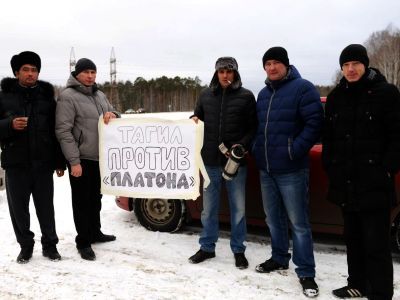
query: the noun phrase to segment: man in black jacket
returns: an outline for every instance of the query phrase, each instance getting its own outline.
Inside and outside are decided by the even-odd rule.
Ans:
[[[235,264],[240,270],[248,267],[248,262],[244,254],[245,250],[244,243],[246,236],[245,201],[245,188],[247,173],[247,169],[245,165],[245,159],[239,159],[237,163],[230,160],[230,165],[224,168],[229,157],[233,152],[241,156],[248,148],[257,128],[257,120],[254,95],[248,90],[242,87],[241,81],[236,60],[231,57],[222,57],[217,60],[214,75],[211,81],[210,87],[202,91],[196,105],[192,119],[196,122],[201,119],[204,123],[204,140],[201,152],[206,169],[210,179],[210,184],[203,191],[203,209],[201,217],[203,228],[199,242],[200,250],[188,259],[190,263],[198,263],[215,256],[215,245],[218,239],[218,218],[221,189],[224,180],[229,200],[231,222],[231,249],[234,254]],[[236,172],[235,167],[240,164]]]
[[[324,167],[329,177],[328,199],[341,207],[344,220],[344,234],[347,250],[348,272],[348,285],[335,290],[332,293],[339,298],[347,298],[367,296],[371,299],[391,299],[393,294],[393,270],[390,245],[390,208],[396,202],[394,179],[400,167],[400,93],[394,85],[387,83],[386,79],[377,69],[369,68],[369,60],[366,49],[362,45],[353,44],[346,47],[342,52],[339,59],[343,77],[334,90],[328,95],[326,105],[322,155]]]
[[[41,58],[34,52],[26,51],[13,56],[11,60],[11,67],[16,78],[5,78],[1,81],[0,104],[0,125],[1,165],[6,171],[6,189],[10,214],[17,241],[21,245],[21,250],[17,258],[17,263],[27,263],[32,256],[34,244],[34,234],[30,229],[29,201],[31,194],[33,199],[42,234],[41,240],[42,246],[42,255],[52,260],[57,260],[61,259],[56,247],[58,240],[55,225],[53,199],[53,173],[56,168],[58,176],[62,176],[65,168],[65,162],[60,148],[55,136],[55,109],[56,105],[53,86],[46,82],[38,80],[41,64]]]

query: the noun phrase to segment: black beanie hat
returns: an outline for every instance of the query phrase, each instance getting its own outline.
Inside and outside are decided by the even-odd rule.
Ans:
[[[37,69],[39,73],[40,72],[41,66],[41,60],[38,54],[35,53],[30,51],[24,51],[19,54],[15,55],[12,57],[10,63],[14,76],[16,72],[19,71],[22,66],[26,64],[34,65]]]
[[[263,64],[263,68],[264,67],[267,60],[275,60],[279,61],[288,67],[289,65],[289,60],[287,52],[283,47],[272,47],[266,51],[262,59]]]
[[[73,76],[77,76],[80,73],[85,70],[92,70],[97,71],[96,65],[90,59],[84,58],[80,58],[82,59],[79,59],[75,66],[75,71],[73,72]]]
[[[341,53],[339,60],[340,66],[342,69],[343,64],[350,61],[358,61],[364,64],[365,68],[368,68],[369,64],[369,60],[366,48],[363,46],[359,44],[351,44],[346,47],[345,47]]]

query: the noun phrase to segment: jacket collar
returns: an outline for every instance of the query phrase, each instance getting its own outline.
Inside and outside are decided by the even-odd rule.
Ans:
[[[273,89],[277,89],[279,88],[286,83],[294,79],[301,78],[301,76],[297,69],[292,65],[290,65],[287,70],[288,70],[286,76],[280,80],[274,81],[269,80],[268,77],[265,81],[265,83],[269,88]]]
[[[18,83],[18,79],[9,77],[5,77],[7,78],[3,78],[0,84],[1,89],[3,93],[16,93],[20,91],[23,91],[27,89],[32,90],[39,90],[43,93],[48,97],[54,98],[54,87],[48,82],[40,80],[38,80],[36,86],[31,88],[32,87],[23,87]]]
[[[86,86],[81,83],[71,74],[67,82],[67,88],[72,88],[86,95],[90,96],[94,95],[97,91],[98,89],[97,84],[95,84],[92,86]]]

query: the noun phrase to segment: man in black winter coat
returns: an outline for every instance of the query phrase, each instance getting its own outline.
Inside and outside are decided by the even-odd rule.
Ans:
[[[339,298],[347,298],[367,296],[371,299],[391,299],[393,294],[393,270],[390,245],[390,208],[396,202],[394,178],[400,167],[400,93],[394,85],[387,83],[386,79],[377,69],[369,68],[369,60],[366,49],[362,45],[354,44],[345,47],[340,56],[340,65],[342,69],[343,77],[333,91],[328,95],[326,104],[322,154],[323,164],[329,178],[328,199],[342,208],[344,223],[344,234],[347,250],[348,272],[348,285],[335,290],[332,293]]]
[[[56,247],[58,240],[55,225],[53,199],[53,174],[56,169],[58,177],[63,176],[65,165],[65,160],[55,136],[55,109],[56,105],[53,86],[49,83],[38,80],[41,64],[40,58],[35,52],[26,51],[13,56],[11,60],[12,70],[16,78],[5,78],[1,81],[0,104],[0,125],[1,165],[6,171],[6,189],[10,214],[17,241],[21,245],[21,250],[17,258],[17,263],[27,263],[32,256],[34,244],[34,234],[30,229],[29,201],[31,194],[33,199],[42,234],[41,240],[42,246],[42,255],[52,260],[57,260],[61,259]]]
[[[199,242],[200,250],[188,259],[192,263],[199,263],[207,259],[215,257],[215,248],[218,237],[218,219],[221,188],[224,181],[226,187],[229,201],[231,222],[231,249],[234,254],[236,268],[243,269],[248,268],[248,262],[244,254],[245,250],[244,243],[246,236],[245,201],[245,188],[247,173],[244,158],[228,166],[241,165],[237,168],[224,168],[230,155],[237,153],[236,157],[242,156],[248,148],[257,128],[256,105],[254,95],[248,90],[242,87],[241,81],[236,60],[231,57],[221,57],[216,62],[214,75],[211,81],[210,87],[203,90],[197,102],[192,118],[196,123],[200,118],[204,123],[204,141],[201,153],[210,181],[209,186],[205,187],[203,193],[203,209],[201,217],[203,228]]]

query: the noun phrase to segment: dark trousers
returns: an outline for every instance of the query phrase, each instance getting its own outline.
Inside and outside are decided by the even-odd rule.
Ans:
[[[344,233],[347,249],[348,275],[349,273],[348,282],[350,286],[355,287],[367,293],[369,299],[392,299],[393,293],[393,268],[390,243],[390,210],[378,210],[367,212],[344,212]]]
[[[6,171],[6,189],[10,215],[12,223],[17,240],[21,247],[28,247],[34,245],[34,234],[30,229],[30,215],[29,208],[30,196],[32,196],[42,235],[41,242],[43,247],[55,245],[58,243],[58,239],[55,226],[53,198],[54,191],[53,180],[53,169],[35,168],[25,167],[27,168],[8,168]]]
[[[78,177],[69,176],[72,194],[73,217],[77,233],[76,239],[75,239],[77,248],[80,249],[85,248],[90,246],[94,236],[100,234],[101,223],[100,222],[101,200],[102,196],[100,192],[100,175],[99,164],[97,161],[81,160],[82,172],[82,176]]]

